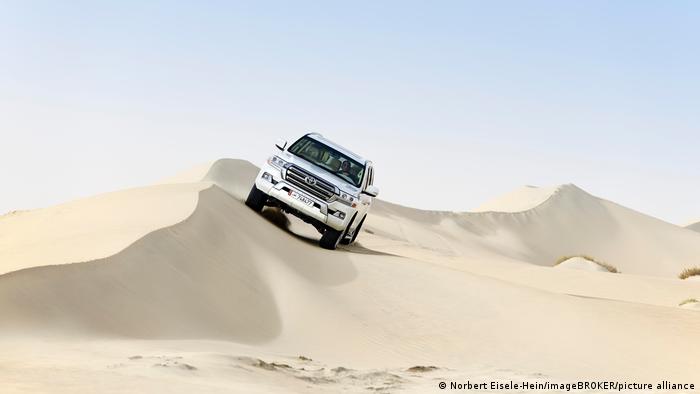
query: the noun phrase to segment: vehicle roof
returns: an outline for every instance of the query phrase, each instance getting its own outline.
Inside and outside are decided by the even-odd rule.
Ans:
[[[330,147],[345,155],[358,162],[364,165],[369,161],[351,151],[329,140],[320,134],[318,133],[310,133],[305,135],[307,136],[329,146]]]

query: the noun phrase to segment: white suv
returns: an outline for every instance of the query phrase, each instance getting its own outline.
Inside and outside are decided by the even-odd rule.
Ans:
[[[373,198],[378,195],[378,188],[373,185],[374,172],[372,163],[315,133],[311,133],[303,136],[287,148],[287,142],[281,139],[276,145],[279,151],[268,159],[262,167],[246,200],[246,204],[258,213],[266,206],[277,206],[311,224],[321,233],[320,246],[327,249],[335,249],[339,243],[349,244],[355,241],[365,220]]]

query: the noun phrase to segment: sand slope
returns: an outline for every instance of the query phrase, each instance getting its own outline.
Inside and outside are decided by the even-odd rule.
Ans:
[[[575,269],[579,270],[597,272],[610,272],[605,267],[582,257],[576,256],[567,259],[554,267],[556,268],[571,269]]]
[[[700,234],[653,218],[591,195],[573,185],[564,185],[554,189],[542,203],[524,211],[518,212],[455,213],[422,211],[387,203],[378,204],[374,212],[382,217],[371,216],[370,226],[376,224],[378,233],[408,244],[416,245],[448,255],[465,256],[477,256],[484,250],[515,260],[543,266],[552,266],[560,256],[588,255],[608,263],[625,273],[643,275],[674,277],[700,254]],[[532,193],[528,187],[523,199],[530,202]],[[517,199],[515,195],[510,195],[508,199]]]
[[[215,183],[239,199],[243,199],[248,191],[244,187],[257,172],[257,168],[248,162],[234,159],[222,159],[187,171],[162,181],[155,185],[102,194],[47,208],[8,214],[0,217],[0,274],[41,265],[61,264],[88,261],[112,255],[124,249],[133,242],[155,230],[172,225],[187,218],[194,210],[197,204],[199,191],[209,187]]]
[[[227,159],[152,187],[134,189],[70,203],[58,225],[33,233],[28,229],[47,223],[62,206],[32,212],[32,216],[0,219],[3,230],[25,229],[0,247],[4,272],[0,279],[0,343],[7,352],[0,356],[0,378],[18,393],[25,387],[63,392],[91,392],[98,375],[114,391],[147,390],[233,392],[362,392],[372,387],[411,392],[433,390],[437,379],[544,377],[553,379],[600,378],[691,379],[697,377],[695,361],[700,355],[700,312],[677,306],[683,299],[700,296],[700,283],[673,279],[690,256],[700,255],[700,234],[659,221],[590,195],[571,184],[554,189],[544,201],[523,212],[458,213],[423,211],[378,201],[357,244],[334,252],[316,247],[318,236],[292,218],[290,230],[275,225],[242,205],[257,168],[247,162]],[[593,255],[617,266],[622,275],[551,267],[558,256],[577,253]],[[56,388],[45,376],[58,365],[69,383]],[[90,231],[61,237],[76,222]],[[406,370],[415,365],[433,365],[439,368],[426,373]],[[43,351],[36,348],[37,338],[53,338]],[[36,372],[29,376],[11,366],[30,365]],[[121,389],[118,382],[139,376],[138,381]],[[95,241],[95,249],[69,253]],[[93,212],[120,213],[115,215],[89,217]],[[34,355],[47,350],[52,362]],[[129,231],[118,231],[117,215]],[[312,363],[299,359],[298,354],[314,358]],[[25,245],[33,245],[39,252],[32,254]]]
[[[689,224],[691,225],[686,226],[686,228],[691,230],[700,232],[700,222],[696,222],[698,223]]]
[[[472,212],[519,212],[531,209],[543,203],[559,191],[559,187],[552,187],[546,188],[527,185],[496,198],[483,204]]]
[[[174,224],[184,219],[193,212],[197,203],[197,194],[206,184],[174,184],[144,187],[108,193],[47,208],[21,212],[0,217],[0,274],[40,265],[61,264],[91,260],[112,255],[154,230]]]

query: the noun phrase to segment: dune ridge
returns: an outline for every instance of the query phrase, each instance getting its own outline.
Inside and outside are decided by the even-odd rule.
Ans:
[[[686,226],[686,228],[695,231],[700,232],[700,222],[697,222]]]
[[[377,233],[404,243],[441,251],[448,255],[468,257],[477,255],[485,249],[502,258],[548,267],[562,255],[592,255],[605,261],[614,261],[618,269],[631,274],[670,277],[676,277],[688,262],[700,254],[700,238],[698,234],[594,196],[573,185],[561,185],[543,202],[524,211],[514,212],[468,212],[464,213],[425,211],[400,206],[382,201],[374,212],[379,218],[375,217],[368,223],[380,223]],[[416,223],[420,223],[423,228],[418,230]]]
[[[547,201],[558,193],[563,188],[576,186],[572,184],[545,188],[528,185],[524,186],[494,199],[483,204],[470,212],[478,213],[514,213],[527,211],[533,209]]]

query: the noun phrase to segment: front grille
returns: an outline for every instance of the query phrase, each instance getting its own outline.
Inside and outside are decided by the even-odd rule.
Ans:
[[[325,201],[329,201],[334,195],[334,191],[335,189],[333,185],[295,166],[291,166],[286,170],[285,178],[290,184],[294,185],[311,194]]]

